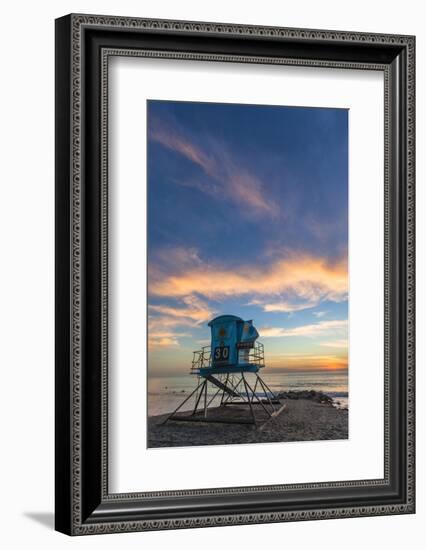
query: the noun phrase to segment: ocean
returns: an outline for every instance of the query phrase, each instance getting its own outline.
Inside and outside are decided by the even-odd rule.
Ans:
[[[335,406],[339,408],[348,408],[348,373],[339,371],[335,372],[314,371],[310,372],[260,373],[262,378],[272,391],[309,390],[321,391],[331,397]],[[153,416],[173,411],[197,385],[197,376],[186,374],[178,377],[150,377],[148,384],[148,415]],[[192,398],[188,406],[181,409],[183,411],[191,409]]]

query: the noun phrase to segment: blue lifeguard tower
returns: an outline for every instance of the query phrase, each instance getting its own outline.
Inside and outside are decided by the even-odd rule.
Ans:
[[[265,365],[263,344],[257,341],[259,334],[251,321],[246,321],[234,315],[222,315],[207,323],[211,330],[211,344],[193,352],[191,374],[197,376],[198,382],[196,387],[176,409],[165,419],[164,423],[170,420],[235,423],[248,423],[258,425],[260,416],[265,420],[277,415],[285,408],[258,373]],[[243,411],[242,415],[226,413],[225,408],[232,405]],[[183,409],[186,404],[186,412],[177,413]],[[194,403],[187,413],[192,399]]]

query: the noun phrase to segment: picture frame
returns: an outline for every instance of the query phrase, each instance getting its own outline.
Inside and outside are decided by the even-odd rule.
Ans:
[[[55,487],[55,529],[69,535],[79,535],[167,529],[415,513],[415,408],[414,404],[415,244],[415,40],[413,36],[162,20],[110,16],[71,14],[56,20],[56,168],[56,234]],[[110,493],[108,487],[108,270],[108,61],[111,56],[133,56],[138,54],[143,57],[174,60],[184,59],[288,65],[382,71],[384,78],[384,267],[384,478],[276,485],[125,493]]]

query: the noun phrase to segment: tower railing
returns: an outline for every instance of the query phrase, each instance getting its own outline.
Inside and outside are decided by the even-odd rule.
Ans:
[[[240,355],[240,364],[255,365],[261,368],[265,366],[264,351],[264,345],[259,342],[255,342],[254,346],[250,348],[239,348]],[[193,357],[191,367],[191,373],[195,373],[204,368],[212,367],[212,359],[211,346],[203,346],[200,350],[193,351]],[[242,358],[244,362],[241,362]]]
[[[193,372],[203,368],[211,367],[211,346],[204,346],[199,350],[193,351],[193,357],[192,361],[191,372]]]
[[[265,365],[264,352],[264,346],[261,342],[256,342],[253,348],[250,348],[248,356],[248,363],[250,364],[254,364],[260,367],[264,367]]]

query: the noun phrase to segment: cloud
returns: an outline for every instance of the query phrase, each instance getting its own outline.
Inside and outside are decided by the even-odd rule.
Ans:
[[[188,334],[182,333],[178,333],[171,331],[157,331],[149,330],[148,335],[148,349],[151,351],[156,349],[171,348],[175,348],[179,347],[178,337],[188,336]]]
[[[202,264],[202,261],[199,256],[197,249],[189,247],[178,247],[166,246],[162,248],[157,248],[149,253],[155,264],[166,267],[179,266],[180,269],[193,267]]]
[[[347,370],[348,366],[347,356],[333,355],[309,354],[266,354],[266,365],[272,368],[275,372],[298,371],[327,370]]]
[[[342,208],[336,211],[332,217],[325,218],[324,216],[319,217],[317,212],[310,212],[304,215],[303,224],[310,232],[313,238],[315,238],[317,242],[325,247],[336,234],[346,235],[348,230],[348,212],[347,208]]]
[[[155,298],[167,303],[154,304],[150,298],[149,311],[149,337],[152,350],[156,347],[173,347],[179,344],[179,332],[184,327],[194,329],[212,319],[216,312],[207,301],[232,297],[251,296],[250,305],[259,305],[266,312],[291,312],[317,306],[321,300],[343,301],[347,299],[347,270],[346,257],[334,262],[328,261],[324,258],[311,255],[291,254],[260,267],[256,267],[249,265],[231,269],[209,262],[203,262],[196,250],[171,249],[150,266],[148,291],[151,298]],[[333,334],[347,326],[347,321],[323,321],[318,323],[289,329],[273,327],[265,327],[260,330],[261,336],[270,337],[301,336],[314,336],[320,334]],[[150,334],[166,331],[171,333],[161,341]],[[282,295],[291,296],[291,299],[283,299]]]
[[[209,155],[197,144],[190,140],[182,131],[178,131],[176,126],[172,127],[157,118],[152,118],[149,123],[149,138],[166,148],[179,154],[198,166],[204,173],[204,178],[178,182],[182,185],[192,187],[210,196],[228,199],[238,204],[249,208],[251,213],[276,217],[279,213],[278,206],[271,200],[267,200],[264,183],[243,165],[230,156],[223,144],[211,143],[209,149]]]
[[[149,304],[148,331],[148,346],[150,350],[165,348],[179,347],[180,343],[179,338],[191,336],[191,334],[186,332],[180,332],[180,327],[185,327],[194,328],[201,324],[210,320],[214,315],[214,311],[209,308],[207,304],[196,296],[185,296],[181,304],[173,306],[167,305],[157,305]]]
[[[324,316],[329,312],[325,311],[317,311],[312,313],[314,314],[313,315],[317,317],[318,318],[320,318]]]
[[[258,305],[262,307],[263,311],[268,312],[278,312],[291,313],[308,309],[312,308],[317,306],[319,302],[319,298],[318,300],[310,300],[303,302],[291,302],[286,300],[276,301],[271,303],[263,302],[260,300],[255,300],[251,301],[248,305]]]
[[[177,319],[176,324],[183,322],[189,325],[198,324],[208,321],[212,318],[214,312],[210,309],[206,303],[194,296],[187,296],[183,298],[184,305],[180,306],[158,305],[149,305],[149,310],[156,313],[160,314],[160,317],[156,317],[157,321],[161,319],[163,321],[162,317]]]
[[[177,131],[171,125],[166,125],[156,117],[151,117],[148,125],[149,133],[149,139],[157,142],[167,148],[180,154],[203,169],[207,174],[212,175],[214,172],[215,162],[197,146],[183,136],[183,134]]]
[[[323,321],[319,323],[303,325],[296,327],[285,329],[287,328],[275,327],[265,327],[258,329],[261,337],[293,337],[295,336],[312,337],[329,333],[333,333],[337,331],[347,331],[348,320],[332,320],[330,321]]]
[[[265,303],[272,304],[284,294],[291,295],[305,302],[316,303],[322,300],[343,301],[347,299],[347,256],[333,263],[320,256],[293,254],[281,259],[277,259],[268,265],[255,266],[245,265],[231,269],[208,263],[197,264],[183,269],[171,275],[154,269],[150,271],[149,284],[149,293],[153,296],[180,298],[196,294],[208,299],[217,299],[233,296],[249,296]],[[266,301],[269,296],[273,301]]]
[[[348,343],[347,339],[340,339],[342,340],[337,340],[325,342],[323,342],[319,345],[326,347],[337,348],[347,348],[348,344]]]

